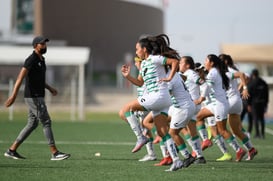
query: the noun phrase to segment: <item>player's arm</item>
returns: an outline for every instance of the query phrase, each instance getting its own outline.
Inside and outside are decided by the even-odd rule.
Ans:
[[[13,91],[10,97],[6,100],[5,105],[7,107],[11,106],[14,102],[16,98],[21,85],[23,80],[26,75],[27,75],[28,71],[25,67],[23,67],[20,72],[18,76],[14,86]]]
[[[169,58],[167,58],[166,63],[166,65],[170,65],[171,66],[171,70],[168,77],[166,78],[161,79],[160,81],[168,82],[171,81],[177,71],[179,67],[179,63],[177,59]]]
[[[130,73],[130,66],[126,65],[123,65],[121,69],[121,72],[124,77],[132,83],[137,86],[141,87],[144,83],[144,82],[141,75],[139,74],[137,78],[131,76]]]

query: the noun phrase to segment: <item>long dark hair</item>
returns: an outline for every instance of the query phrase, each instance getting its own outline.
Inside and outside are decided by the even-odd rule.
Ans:
[[[139,40],[138,42],[142,48],[146,48],[148,53],[154,55],[160,55],[164,56],[168,58],[173,58],[179,60],[180,58],[179,53],[175,50],[170,47],[170,42],[168,36],[165,34],[160,34],[156,36],[148,36]]]
[[[222,78],[223,86],[227,91],[229,87],[229,78],[227,77],[224,63],[215,55],[214,54],[210,54],[206,57],[208,58],[210,62],[213,62],[213,67],[217,68]]]
[[[184,62],[190,66],[189,68],[193,70],[195,69],[195,64],[193,58],[190,56],[183,56],[182,58],[186,61]]]
[[[239,71],[239,70],[235,65],[233,60],[231,56],[226,54],[221,54],[218,56],[223,63],[224,61],[224,64],[228,67],[230,67],[234,69],[235,70]]]

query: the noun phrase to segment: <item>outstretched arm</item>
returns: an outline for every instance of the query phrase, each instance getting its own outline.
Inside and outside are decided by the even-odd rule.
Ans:
[[[129,65],[123,65],[121,69],[121,72],[124,77],[132,83],[137,86],[141,86],[140,87],[142,86],[144,82],[141,76],[139,74],[138,78],[135,78],[130,75],[130,69],[131,69]]]
[[[23,80],[26,75],[27,75],[28,71],[25,67],[23,67],[20,72],[18,76],[14,86],[13,91],[10,97],[6,100],[5,105],[7,107],[11,106],[14,102],[16,98],[21,85]]]

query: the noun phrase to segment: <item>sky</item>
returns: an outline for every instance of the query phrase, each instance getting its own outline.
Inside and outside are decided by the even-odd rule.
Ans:
[[[164,11],[164,26],[165,32],[170,38],[172,48],[178,50],[181,55],[189,55],[193,57],[196,62],[203,62],[207,54],[219,54],[221,45],[225,43],[252,44],[273,44],[273,25],[272,21],[273,13],[273,0],[149,0],[136,0],[140,3],[143,2],[145,3],[149,2],[157,6],[161,6],[162,1],[166,4]],[[1,8],[2,7],[7,7],[11,2],[11,0],[0,0],[0,16],[5,18],[2,18],[0,23],[2,31],[8,30],[10,26],[9,18],[7,18],[11,13],[9,8]],[[136,1],[134,0],[126,0],[129,1]]]
[[[273,44],[273,25],[272,21],[273,13],[273,0],[167,0],[167,5],[164,10],[165,14],[165,31],[170,38],[172,48],[178,50],[181,55],[189,55],[193,57],[196,62],[203,62],[206,56],[212,53],[219,54],[221,44],[227,43],[242,44]]]

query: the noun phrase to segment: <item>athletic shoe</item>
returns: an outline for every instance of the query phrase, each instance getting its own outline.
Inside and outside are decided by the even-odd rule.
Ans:
[[[153,144],[155,144],[159,143],[162,139],[161,137],[157,135],[153,142]]]
[[[60,152],[60,151],[55,152],[57,153],[52,154],[51,160],[55,161],[59,160],[63,160],[69,158],[70,156],[70,154]]]
[[[213,144],[211,140],[207,139],[203,141],[201,146],[202,150],[208,149],[207,148],[212,146]]]
[[[26,158],[22,156],[18,153],[15,151],[13,151],[9,149],[4,153],[5,158],[6,157],[16,159],[26,159]]]
[[[192,154],[192,157],[196,158],[197,155],[195,151],[192,151],[191,156]]]
[[[157,159],[155,154],[151,155],[148,154],[146,155],[141,159],[139,159],[140,162],[153,161]]]
[[[236,152],[236,162],[240,162],[245,155],[246,153],[246,151],[241,148],[240,148],[238,152]]]
[[[253,159],[255,155],[256,156],[258,153],[258,152],[254,147],[252,148],[248,151],[248,157],[245,159],[248,161]]]
[[[172,159],[169,155],[168,157],[164,157],[159,163],[155,164],[154,165],[154,166],[158,166],[171,165],[172,163]]]
[[[194,164],[205,164],[206,162],[205,158],[203,157],[198,157],[200,158],[196,158],[194,162]]]
[[[189,158],[183,160],[183,167],[187,167],[191,165],[195,160],[195,158],[191,155],[190,154]]]
[[[182,161],[178,159],[179,160],[174,161],[170,168],[164,171],[177,171],[177,170],[182,168],[183,166],[183,162]]]
[[[223,153],[225,154],[221,157],[215,160],[218,161],[228,161],[232,160],[232,155],[229,153]]]
[[[138,140],[137,141],[135,146],[132,151],[132,153],[134,153],[138,151],[143,147],[141,146],[143,146],[150,140],[146,137],[144,136]]]

